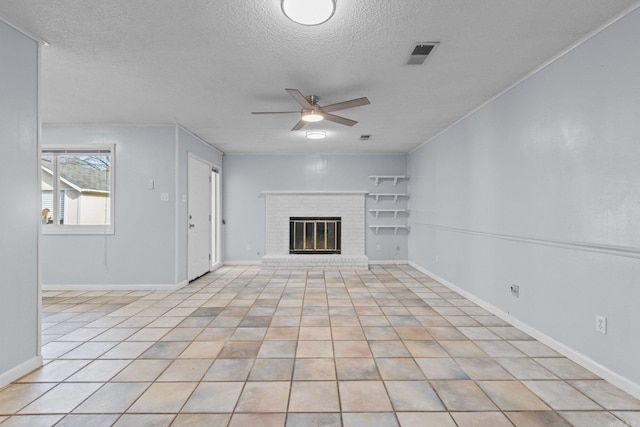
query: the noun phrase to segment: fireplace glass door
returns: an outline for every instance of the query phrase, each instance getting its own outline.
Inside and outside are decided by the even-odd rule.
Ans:
[[[341,217],[290,217],[290,254],[340,254],[341,250],[340,246],[341,222]]]

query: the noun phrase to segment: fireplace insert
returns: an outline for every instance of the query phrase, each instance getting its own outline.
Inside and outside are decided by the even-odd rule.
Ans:
[[[341,254],[341,217],[290,217],[290,254]]]

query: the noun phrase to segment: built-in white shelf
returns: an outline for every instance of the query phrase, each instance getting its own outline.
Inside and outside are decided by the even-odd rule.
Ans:
[[[373,229],[376,235],[377,234],[378,234],[379,229],[394,229],[394,234],[397,234],[398,230],[403,229],[408,230],[409,228],[408,226],[404,225],[370,225],[369,228]]]
[[[262,192],[262,194],[269,195],[357,195],[361,194],[365,195],[369,193],[366,191],[318,191],[310,190],[312,191],[300,190],[267,190]]]
[[[392,197],[394,198],[394,202],[397,203],[399,197],[408,197],[408,195],[404,193],[369,193],[369,196],[371,196],[375,198],[377,203],[379,200],[379,198],[384,197]]]
[[[394,203],[398,203],[398,198],[409,198],[409,195],[405,193],[381,192],[377,193],[376,192],[367,194],[375,199],[377,204],[381,198],[393,198]],[[368,211],[373,214],[377,220],[381,214],[393,214],[394,219],[398,218],[399,214],[403,213],[408,215],[409,211],[405,208],[391,209],[383,209],[373,208]],[[393,230],[395,235],[400,230],[409,230],[408,225],[390,224],[373,224],[368,226],[377,235],[380,229],[386,229]],[[395,187],[400,180],[408,180],[407,175],[371,175],[367,178],[375,180],[375,184],[377,187],[381,180],[392,180]],[[387,215],[388,218],[391,215]]]
[[[399,213],[406,213],[409,211],[406,209],[369,209],[369,212],[373,213],[375,215],[376,219],[378,218],[380,213],[393,213],[395,219],[396,218],[397,218]]]
[[[380,180],[389,179],[394,181],[394,186],[396,186],[399,180],[403,179],[407,179],[407,176],[401,175],[372,175],[368,178],[375,180],[375,185],[377,186],[378,185]]]

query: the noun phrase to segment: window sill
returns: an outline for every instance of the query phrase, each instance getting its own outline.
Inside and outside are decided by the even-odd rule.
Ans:
[[[70,225],[62,226],[42,225],[42,235],[115,235],[113,226],[94,226],[86,225],[74,226]]]

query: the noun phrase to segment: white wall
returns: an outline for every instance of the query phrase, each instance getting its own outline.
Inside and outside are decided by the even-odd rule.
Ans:
[[[412,263],[449,281],[618,375],[635,387],[640,383],[640,309],[640,77],[640,57],[637,50],[640,39],[640,11],[638,9],[409,155],[411,230],[409,238],[409,258]],[[595,331],[595,314],[606,315],[610,326],[607,336]],[[509,285],[520,285],[520,299],[510,296]]]
[[[396,192],[407,192],[407,181],[401,181],[394,188],[393,181],[386,180],[377,186],[373,180],[367,178],[371,175],[406,175],[406,156],[319,155],[309,156],[296,155],[264,156],[238,155],[224,155],[223,206],[223,216],[227,224],[223,226],[225,238],[224,243],[224,261],[259,261],[265,253],[265,199],[262,191],[289,190]],[[376,235],[367,227],[371,224],[406,224],[406,215],[396,218],[386,216],[377,220],[367,211],[366,248],[366,253],[370,261],[407,261],[407,233],[401,230],[397,235],[391,230],[385,230]],[[366,197],[367,210],[375,207],[383,208],[406,207],[407,199],[402,199],[396,204],[390,199],[385,199],[376,204],[372,198]]]
[[[39,344],[38,238],[40,218],[39,191],[37,88],[38,76],[38,43],[0,21],[0,144],[2,151],[0,158],[0,193],[2,197],[2,208],[0,212],[0,322],[0,388],[39,366],[41,362]]]

